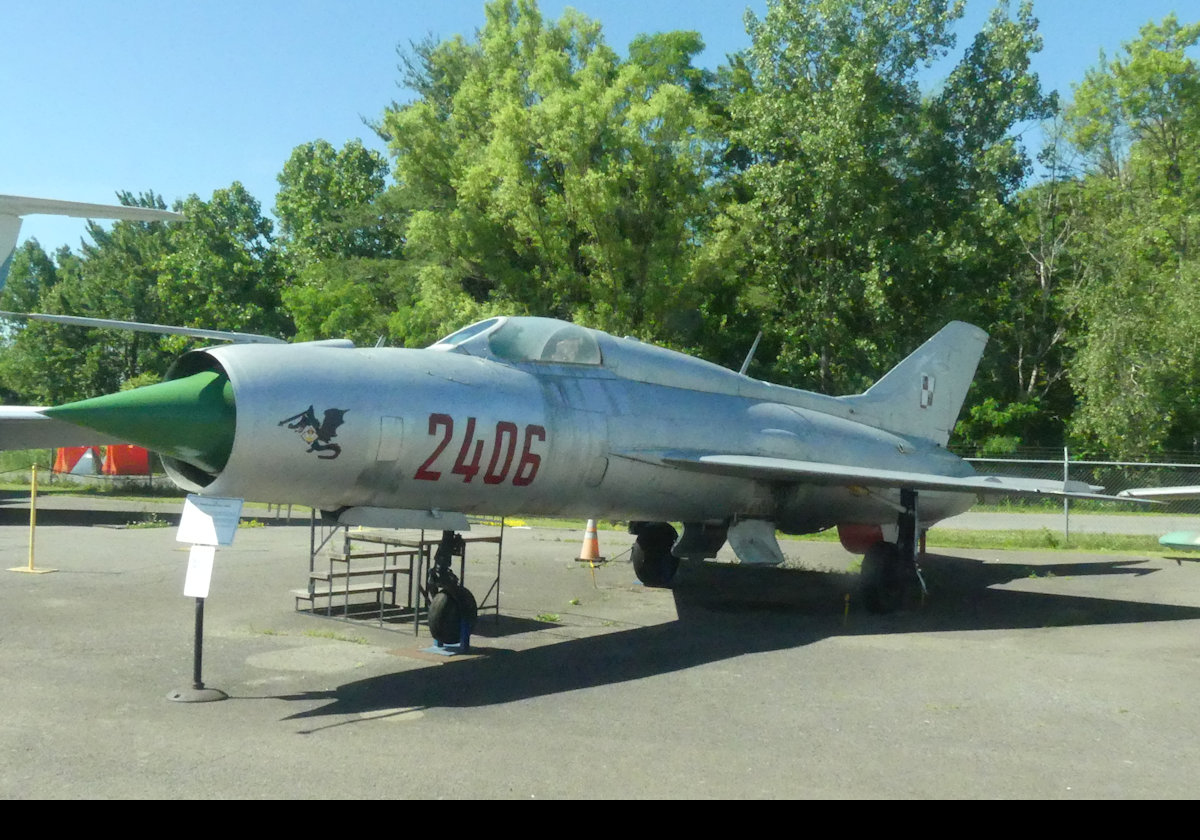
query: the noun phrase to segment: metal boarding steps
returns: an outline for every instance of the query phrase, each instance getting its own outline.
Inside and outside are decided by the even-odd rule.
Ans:
[[[325,525],[314,512],[310,530],[310,550],[308,584],[305,588],[292,590],[297,611],[305,609],[313,615],[343,619],[375,617],[380,626],[412,622],[414,635],[419,635],[421,623],[427,620],[429,601],[428,578],[434,555],[441,541],[441,533],[415,529],[363,529],[342,525]],[[475,536],[464,536],[457,552],[459,582],[467,586],[466,567],[467,546],[473,544],[494,545],[496,549],[495,573],[486,592],[478,600],[478,613],[491,612],[498,618],[500,605],[500,574],[505,524],[502,518],[471,517],[470,523],[496,532]]]

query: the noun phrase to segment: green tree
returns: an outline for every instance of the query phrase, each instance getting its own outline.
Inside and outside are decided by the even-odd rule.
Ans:
[[[381,123],[395,158],[396,200],[409,211],[403,231],[412,292],[393,320],[393,331],[409,340],[428,340],[469,318],[496,311],[525,311],[646,336],[670,337],[679,311],[701,311],[691,268],[697,239],[711,211],[706,187],[719,146],[712,128],[715,105],[707,92],[712,77],[691,64],[703,45],[693,32],[638,37],[624,62],[604,43],[599,25],[570,10],[558,22],[546,23],[532,0],[507,0],[487,5],[486,22],[474,44],[460,39],[418,46],[408,61],[408,83],[420,97],[389,110]]]
[[[397,306],[397,292],[405,285],[399,224],[384,194],[388,165],[381,154],[365,148],[359,140],[350,141],[339,151],[321,139],[295,148],[277,179],[281,187],[276,197],[275,212],[280,221],[281,235],[278,244],[283,267],[290,276],[282,297],[302,339],[345,337],[361,342],[373,342],[388,332],[388,317]]]
[[[1111,61],[1104,58],[1087,74],[1066,114],[1069,137],[1086,162],[1080,188],[1086,198],[1086,218],[1082,232],[1084,253],[1078,305],[1082,320],[1071,379],[1080,397],[1072,428],[1082,442],[1125,456],[1198,448],[1196,430],[1200,417],[1200,323],[1196,320],[1200,298],[1200,262],[1196,247],[1200,222],[1200,66],[1189,54],[1200,41],[1200,24],[1182,25],[1171,15],[1159,23],[1150,23]]]
[[[339,151],[322,139],[295,147],[277,179],[280,187],[276,196],[274,212],[280,223],[280,246],[290,264],[297,269],[323,259],[363,257],[372,258],[392,256],[398,247],[378,215],[378,208],[372,205],[385,189],[388,165],[381,153],[366,149],[360,140],[351,140]]]
[[[168,250],[156,265],[155,294],[161,304],[160,315],[164,323],[212,329],[226,329],[286,337],[295,331],[281,303],[282,281],[278,255],[272,247],[273,223],[262,215],[259,203],[237,181],[228,188],[216,190],[207,202],[192,194],[177,209],[187,216],[187,223],[170,228]]]
[[[0,295],[0,310],[22,313],[36,311],[41,294],[53,286],[57,281],[57,271],[53,260],[44,251],[36,239],[28,239],[19,247],[13,257],[13,261],[8,279]]]
[[[52,404],[116,391],[124,380],[152,371],[161,374],[170,360],[156,336],[120,330],[91,330],[32,322],[18,331],[0,359],[0,372],[7,386],[25,401]],[[137,321],[162,322],[156,281],[161,261],[170,248],[168,227],[163,223],[119,221],[109,230],[93,222],[87,228],[92,242],[85,241],[78,256],[65,249],[58,254],[57,281],[41,290],[36,308],[42,312]],[[166,209],[162,198],[152,193],[138,195],[119,193],[120,203]]]
[[[986,310],[991,342],[976,379],[976,395],[957,429],[960,446],[987,454],[1006,454],[1021,446],[1060,447],[1066,439],[1066,426],[1076,405],[1068,374],[1073,358],[1071,343],[1080,325],[1081,284],[1087,282],[1082,262],[1081,231],[1084,221],[1084,192],[1072,177],[1060,120],[1044,125],[1049,141],[1041,156],[1048,177],[1020,193],[1015,203],[1016,221],[1014,232],[1019,245],[1011,267],[991,289]]]
[[[953,23],[961,16],[962,4],[936,0],[776,0],[761,20],[747,16],[753,42],[745,58],[751,82],[733,101],[734,144],[747,150],[752,161],[741,176],[744,198],[728,206],[711,244],[714,266],[728,265],[722,253],[741,263],[743,309],[762,320],[768,345],[778,351],[774,374],[789,382],[829,392],[858,390],[951,317],[985,320],[990,291],[1013,263],[1013,199],[1030,164],[1013,135],[1014,125],[1048,116],[1055,105],[1028,70],[1029,56],[1041,46],[1031,8],[1023,3],[1013,20],[1002,2],[938,90],[925,96],[918,75],[954,47]]]

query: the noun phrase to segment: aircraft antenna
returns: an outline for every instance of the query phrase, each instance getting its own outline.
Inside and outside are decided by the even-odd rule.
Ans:
[[[762,331],[760,330],[757,334],[749,351],[738,373],[744,375],[752,361],[762,336]]]

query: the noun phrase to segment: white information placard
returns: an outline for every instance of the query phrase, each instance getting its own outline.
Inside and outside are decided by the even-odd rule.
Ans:
[[[208,598],[214,562],[215,552],[215,546],[209,545],[192,545],[189,554],[189,560],[184,589],[184,595],[188,597],[201,598]]]
[[[239,498],[205,497],[187,495],[176,538],[180,542],[206,546],[231,545],[239,523],[244,500]]]

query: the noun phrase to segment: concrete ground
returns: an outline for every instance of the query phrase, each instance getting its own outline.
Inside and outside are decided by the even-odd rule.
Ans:
[[[472,655],[449,658],[428,651],[428,635],[413,636],[411,625],[330,619],[296,611],[290,590],[305,584],[310,531],[302,524],[241,528],[234,546],[219,550],[205,617],[203,682],[230,695],[226,701],[198,704],[171,702],[167,695],[192,685],[194,600],[181,595],[187,554],[170,527],[121,527],[137,517],[120,510],[93,510],[76,525],[46,511],[36,533],[35,567],[59,569],[53,574],[0,573],[0,798],[1192,798],[1200,768],[1200,564],[1192,560],[1099,554],[968,551],[926,559],[929,598],[892,617],[867,616],[857,602],[852,557],[835,544],[784,541],[787,569],[739,568],[727,563],[686,565],[674,592],[638,586],[628,560],[629,535],[601,530],[600,549],[611,560],[594,571],[577,561],[583,534],[561,529],[506,529],[499,616],[481,616]],[[0,511],[0,548],[7,567],[26,567],[29,547],[27,511]],[[471,547],[466,581],[481,597],[494,571],[494,554]]]

